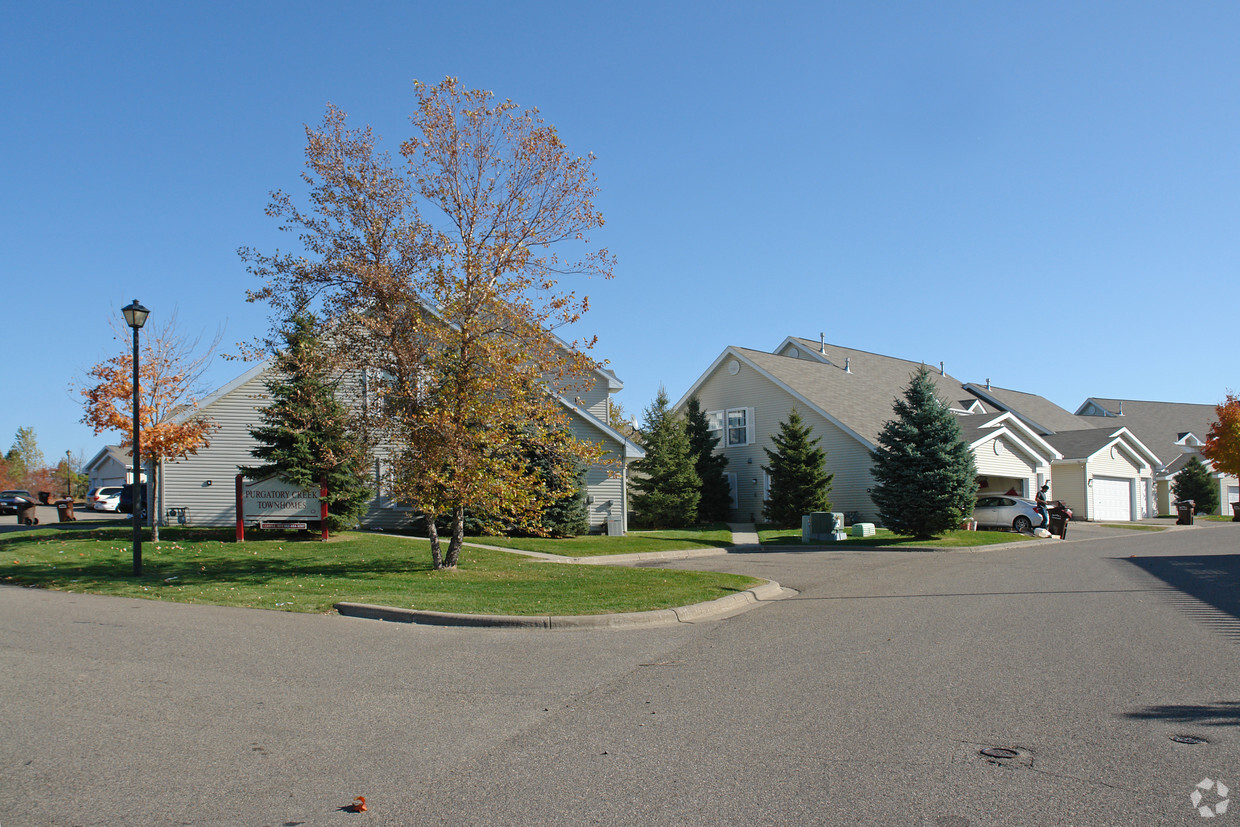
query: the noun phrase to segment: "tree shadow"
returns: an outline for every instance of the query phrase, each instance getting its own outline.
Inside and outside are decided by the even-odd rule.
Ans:
[[[1240,726],[1240,702],[1232,701],[1222,701],[1214,704],[1186,705],[1170,705],[1152,706],[1136,711],[1124,713],[1124,717],[1139,720],[1156,720],[1174,723],[1195,724],[1203,726]]]
[[[1225,555],[1161,556],[1121,558],[1125,562],[1135,566],[1172,587],[1164,593],[1177,608],[1231,640],[1240,643],[1240,554]]]

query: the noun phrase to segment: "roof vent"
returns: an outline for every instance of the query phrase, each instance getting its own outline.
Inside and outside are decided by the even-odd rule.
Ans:
[[[850,361],[851,361],[850,357],[846,357],[845,365],[844,368],[844,372],[851,373],[850,365]]]
[[[820,352],[825,355],[825,333],[820,331]]]
[[[943,361],[940,361],[940,375],[945,375],[945,365]]]
[[[1122,400],[1119,403],[1117,416],[1124,416],[1123,408],[1123,404]]]
[[[986,378],[986,389],[987,391],[991,391],[991,382],[990,378]]]

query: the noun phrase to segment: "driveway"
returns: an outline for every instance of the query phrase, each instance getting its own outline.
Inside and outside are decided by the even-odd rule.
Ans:
[[[769,577],[799,594],[726,620],[642,630],[541,631],[453,629],[0,588],[0,697],[6,698],[0,753],[0,823],[27,824],[403,824],[713,824],[1116,825],[1200,823],[1190,795],[1205,778],[1240,786],[1240,695],[1235,666],[1240,633],[1240,532],[1230,523],[1154,533],[1088,527],[1089,537],[970,552],[750,552],[675,563],[677,568],[714,568]],[[370,810],[361,816],[338,809],[364,794]],[[1199,806],[1215,806],[1212,785]]]

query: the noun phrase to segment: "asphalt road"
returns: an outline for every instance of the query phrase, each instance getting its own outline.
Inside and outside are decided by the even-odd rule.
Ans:
[[[1204,823],[1189,796],[1206,777],[1240,789],[1240,687],[1236,671],[1240,626],[1240,525],[1210,524],[1156,533],[1072,525],[1069,542],[1046,541],[987,551],[742,553],[679,563],[675,567],[723,569],[773,578],[799,594],[724,620],[645,630],[473,630],[0,589],[0,825],[138,824],[341,825],[591,824],[1092,825],[1240,824],[1240,806]],[[358,794],[367,797],[368,813],[342,812]],[[1197,746],[1173,742],[1177,734],[1205,738]],[[986,758],[979,750],[995,747],[1012,757]],[[1200,802],[1218,804],[1216,786]]]

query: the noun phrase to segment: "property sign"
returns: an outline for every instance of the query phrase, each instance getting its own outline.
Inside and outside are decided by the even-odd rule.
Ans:
[[[259,480],[248,480],[239,474],[235,477],[236,491],[236,533],[238,542],[244,541],[246,523],[259,522],[260,526],[279,524],[283,528],[305,528],[308,521],[318,520],[324,542],[328,539],[328,518],[325,482],[318,486],[298,487],[276,477]]]

